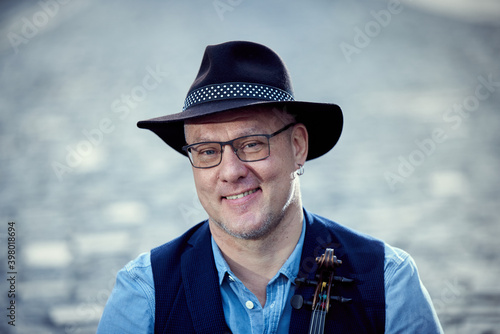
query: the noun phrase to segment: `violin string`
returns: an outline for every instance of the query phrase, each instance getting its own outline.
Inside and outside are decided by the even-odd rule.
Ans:
[[[317,315],[316,309],[314,312],[313,310],[313,315],[312,320],[310,326],[309,334],[315,334],[316,332],[316,325],[317,319],[316,321]]]
[[[322,316],[321,320],[320,329],[321,333],[324,333],[325,324],[326,316],[326,312],[324,309],[322,312]]]
[[[317,334],[324,333],[324,328],[326,320],[326,310],[324,310],[321,304],[322,303],[318,303],[313,311],[313,313],[310,325],[309,334]]]
[[[324,328],[326,321],[326,311],[322,310],[315,310],[313,313],[312,320],[310,326],[309,334],[313,334],[324,333]]]
[[[309,333],[310,334],[314,334],[314,330],[316,319],[315,321],[316,314],[316,310],[313,310],[313,312],[310,324]]]
[[[315,309],[314,308],[313,313],[310,325],[309,334],[313,334],[317,333],[317,328],[318,308],[319,306],[317,305]]]

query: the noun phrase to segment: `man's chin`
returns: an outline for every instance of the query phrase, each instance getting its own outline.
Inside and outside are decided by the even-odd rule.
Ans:
[[[212,219],[210,220],[227,234],[238,239],[247,240],[256,240],[261,239],[267,236],[273,229],[272,220],[256,221],[249,223],[250,220],[240,220],[238,223],[237,220],[230,220],[233,224],[229,224]]]

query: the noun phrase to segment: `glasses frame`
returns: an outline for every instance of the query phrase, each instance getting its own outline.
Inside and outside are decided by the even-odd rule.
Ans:
[[[191,164],[194,168],[202,169],[206,169],[215,167],[221,164],[225,146],[230,145],[233,151],[240,161],[245,162],[252,162],[259,161],[267,159],[270,155],[270,139],[275,136],[285,131],[298,123],[299,122],[294,122],[287,125],[282,128],[271,134],[255,134],[243,136],[224,142],[213,141],[201,142],[183,146],[181,150],[185,151],[188,157]],[[233,145],[234,141],[254,136],[262,136],[267,138],[268,142],[268,152],[267,156],[259,159],[253,160],[245,160],[240,157],[237,152],[238,150]],[[220,153],[221,151],[219,162],[214,165],[206,167],[201,167],[195,166],[190,156],[190,152],[189,150],[193,147],[202,144],[219,144],[221,147]]]

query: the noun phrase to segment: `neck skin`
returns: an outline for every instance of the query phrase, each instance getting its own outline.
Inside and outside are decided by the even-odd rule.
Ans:
[[[258,299],[263,308],[266,302],[267,284],[276,274],[294,250],[302,232],[303,214],[302,207],[302,203],[299,196],[290,206],[278,226],[266,236],[257,240],[246,240],[233,237],[229,235],[217,225],[210,220],[210,229],[213,237],[220,249],[231,270]]]

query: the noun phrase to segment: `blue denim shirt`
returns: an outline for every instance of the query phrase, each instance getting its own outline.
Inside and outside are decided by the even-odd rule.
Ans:
[[[291,313],[290,301],[294,287],[293,281],[297,274],[305,232],[303,227],[302,235],[294,251],[275,277],[268,284],[266,305],[262,308],[256,297],[232,274],[215,242],[212,243],[220,282],[224,313],[228,325],[233,333],[288,333]],[[385,333],[422,333],[431,334],[443,332],[427,291],[420,280],[416,265],[408,253],[385,244],[384,278],[386,309],[386,324]],[[141,255],[129,263],[118,273],[115,286],[106,305],[97,330],[97,334],[123,334],[127,333],[140,334],[154,334],[155,297],[153,276],[149,252]]]

